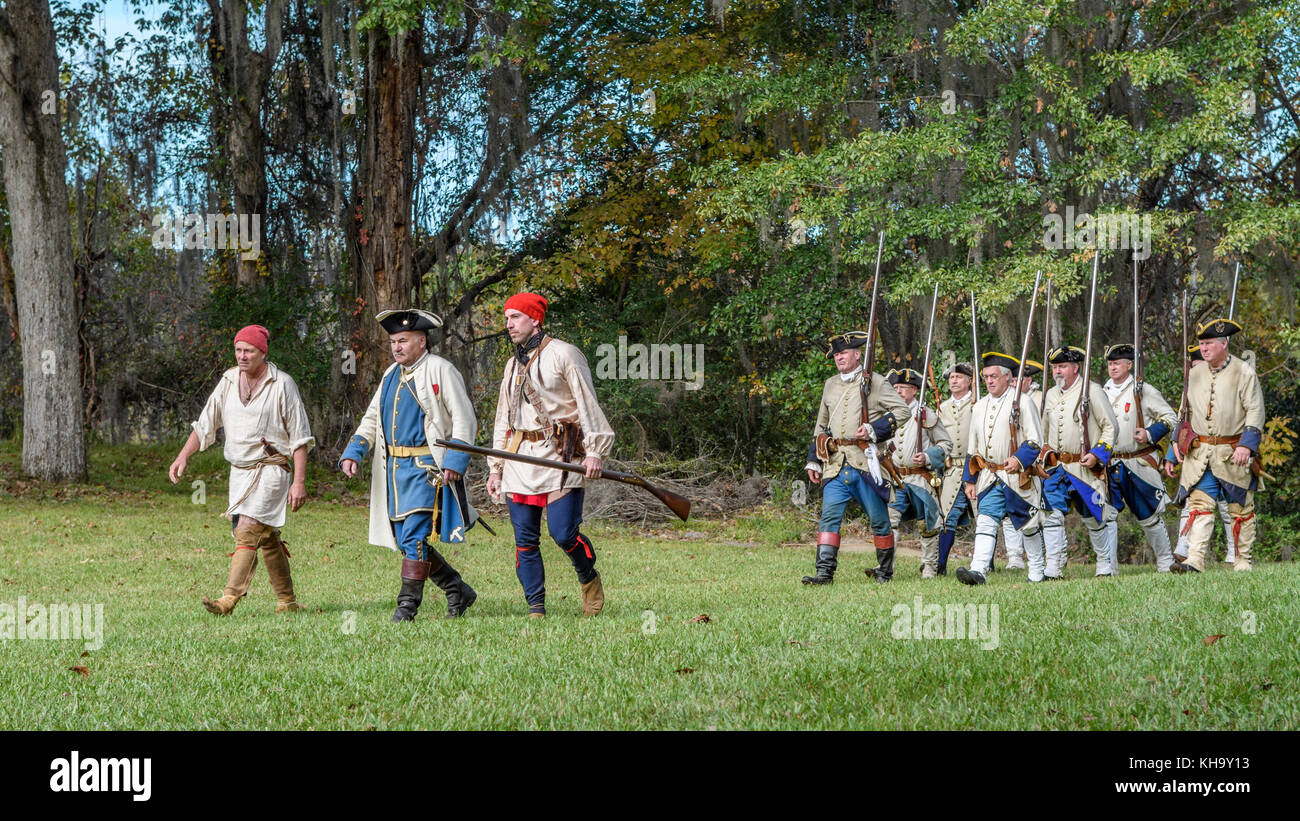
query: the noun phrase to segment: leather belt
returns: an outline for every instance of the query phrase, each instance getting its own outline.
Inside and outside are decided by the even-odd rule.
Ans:
[[[912,467],[904,468],[895,466],[900,474],[904,476],[911,475],[919,475],[932,473],[929,467]]]
[[[1194,436],[1189,446],[1189,451],[1201,444],[1220,445],[1226,444],[1231,445],[1236,445],[1240,442],[1241,434],[1233,436],[1220,437],[1210,436],[1202,436],[1198,435]]]
[[[528,431],[514,431],[522,440],[532,442],[537,442],[545,440],[547,438],[545,430],[532,430]]]
[[[394,445],[387,448],[387,455],[392,457],[401,458],[405,458],[419,456],[431,456],[431,450],[429,446],[398,446]]]
[[[1057,458],[1060,463],[1065,463],[1067,464],[1080,462],[1082,457],[1078,453],[1070,452],[1057,452]]]
[[[1123,459],[1140,458],[1152,453],[1156,453],[1160,450],[1158,445],[1154,444],[1150,444],[1137,450],[1129,452],[1117,453],[1112,453],[1112,459]]]

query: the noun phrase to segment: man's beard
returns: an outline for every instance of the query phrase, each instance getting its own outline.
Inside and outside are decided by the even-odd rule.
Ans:
[[[1065,377],[1061,376],[1053,375],[1054,385],[1059,388],[1063,390],[1065,389]]]

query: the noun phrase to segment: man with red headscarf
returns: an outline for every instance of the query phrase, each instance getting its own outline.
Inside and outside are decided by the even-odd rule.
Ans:
[[[515,346],[500,387],[493,436],[493,447],[536,457],[570,462],[581,457],[585,475],[489,457],[488,493],[499,502],[506,494],[516,542],[516,568],[532,618],[545,616],[545,573],[539,547],[542,512],[546,511],[548,532],[573,563],[581,586],[583,615],[597,615],[605,602],[601,578],[594,567],[594,550],[590,539],[580,531],[585,479],[599,477],[602,461],[612,447],[614,433],[598,403],[588,363],[578,348],[548,335],[542,328],[548,300],[534,293],[518,293],[507,300],[504,310],[507,331]]]
[[[266,359],[270,334],[263,326],[250,324],[235,334],[234,347],[237,366],[226,371],[208,399],[184,447],[170,467],[169,478],[177,484],[191,455],[213,444],[219,427],[225,430],[224,456],[231,464],[229,507],[223,515],[231,520],[235,544],[227,583],[222,596],[215,601],[203,597],[203,605],[214,615],[228,615],[248,592],[257,563],[259,547],[277,600],[276,613],[302,609],[295,599],[288,560],[290,554],[278,531],[285,521],[286,504],[296,512],[306,501],[305,476],[307,451],[315,444],[306,411],[294,380]]]

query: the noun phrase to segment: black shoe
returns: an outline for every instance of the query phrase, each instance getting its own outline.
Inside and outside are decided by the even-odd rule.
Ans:
[[[804,576],[801,581],[805,585],[828,585],[833,583],[833,576],[823,574],[819,572],[817,576]]]
[[[973,572],[963,567],[956,570],[956,577],[961,583],[969,585],[977,585],[984,584],[986,580],[983,574],[977,572]]]
[[[1044,580],[1046,581],[1050,580],[1051,581],[1058,581],[1063,580],[1063,576],[1058,576],[1044,574]]]
[[[1187,573],[1200,573],[1197,569],[1191,565],[1180,561],[1175,561],[1173,565],[1169,568],[1171,572],[1180,574]]]

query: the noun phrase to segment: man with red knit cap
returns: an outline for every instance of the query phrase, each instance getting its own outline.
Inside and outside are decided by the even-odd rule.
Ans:
[[[611,449],[615,435],[598,403],[588,363],[579,349],[548,334],[541,328],[548,302],[543,296],[524,292],[508,298],[504,310],[506,330],[515,347],[501,382],[493,433],[493,447],[540,458],[570,462],[581,457],[585,475],[489,457],[488,493],[498,502],[506,495],[516,542],[516,569],[532,619],[545,616],[545,572],[540,550],[540,523],[545,510],[549,535],[571,560],[581,586],[583,615],[597,615],[605,602],[602,580],[594,566],[594,550],[590,539],[580,531],[585,480],[599,477],[602,461]]]
[[[233,340],[237,366],[226,371],[208,399],[184,447],[170,467],[169,478],[177,484],[191,455],[213,444],[219,427],[225,430],[224,456],[231,464],[229,507],[223,515],[231,520],[235,544],[228,580],[222,596],[214,601],[204,596],[202,603],[214,615],[228,615],[249,589],[260,551],[277,598],[276,613],[302,610],[295,598],[289,564],[289,552],[279,533],[285,521],[286,504],[296,512],[306,502],[305,475],[307,453],[315,443],[301,396],[293,379],[266,359],[270,334],[263,326],[250,324],[239,331]]]

